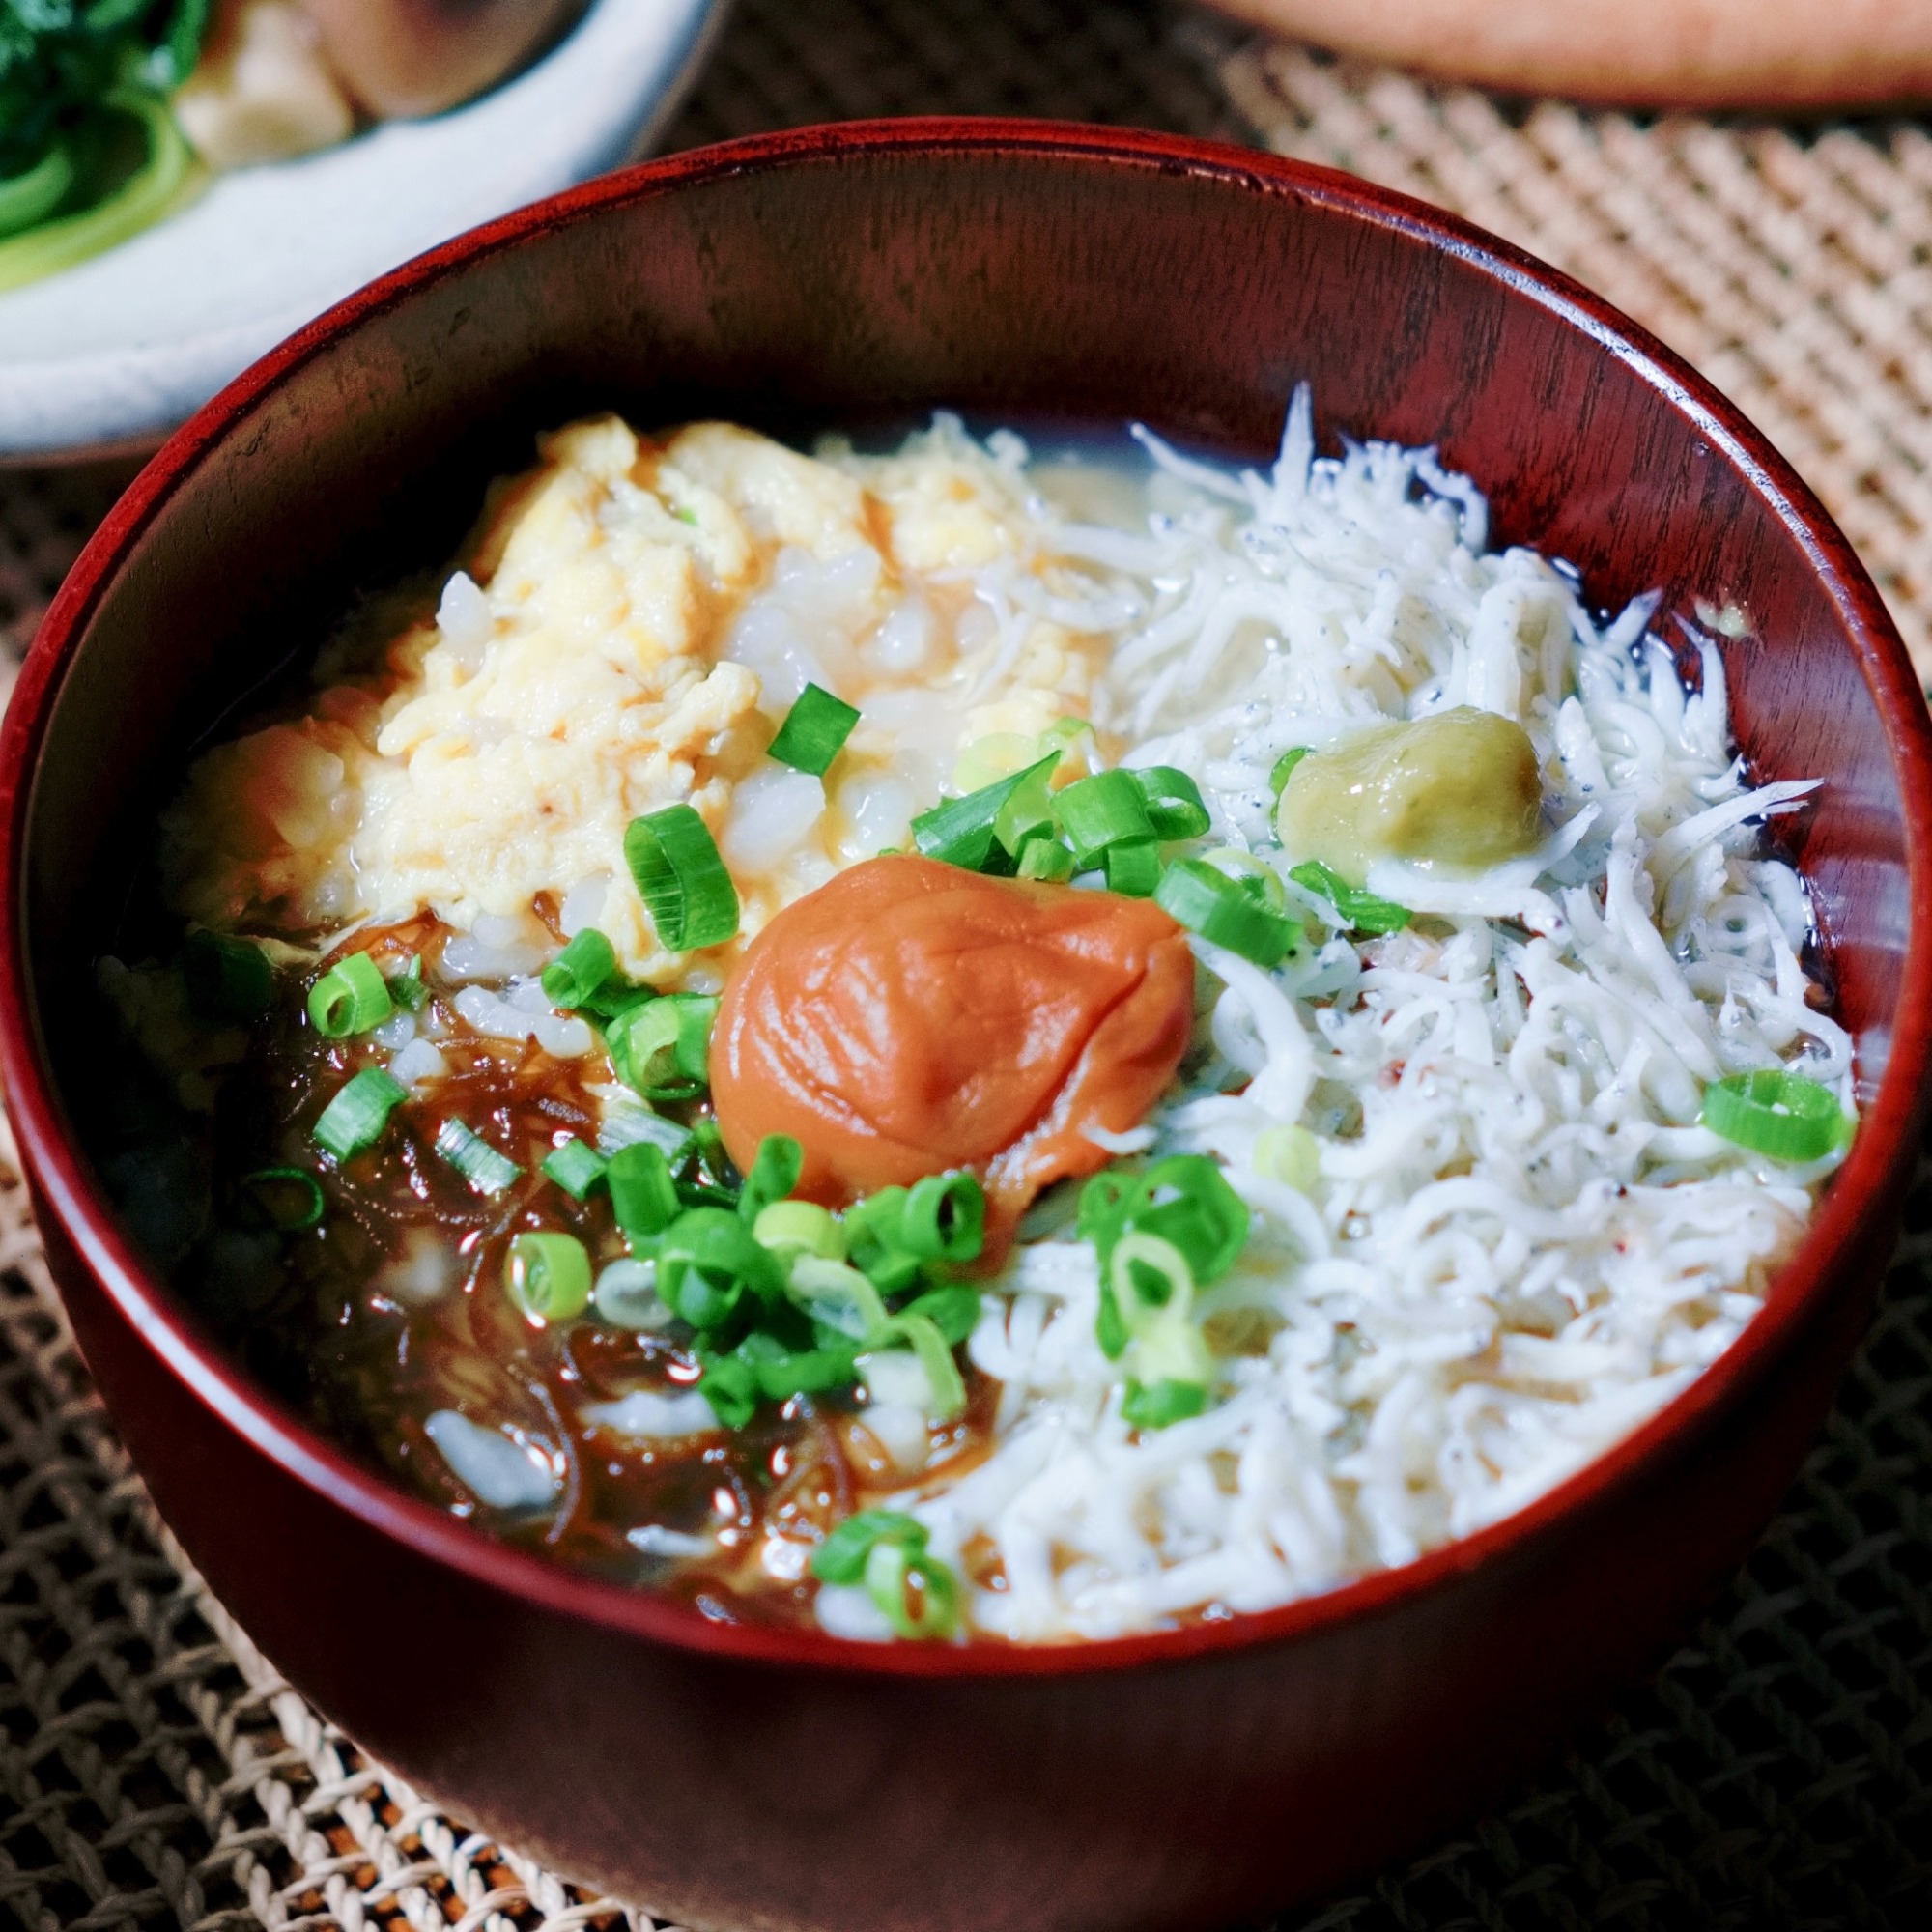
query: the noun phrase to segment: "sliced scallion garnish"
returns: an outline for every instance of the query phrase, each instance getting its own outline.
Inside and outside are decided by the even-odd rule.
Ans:
[[[1774,1159],[1806,1163],[1828,1154],[1849,1138],[1853,1124],[1835,1094],[1820,1083],[1780,1066],[1731,1076],[1706,1086],[1699,1117],[1701,1123],[1725,1139]]]
[[[240,1184],[253,1208],[278,1233],[303,1232],[320,1224],[326,1207],[323,1191],[315,1177],[304,1169],[289,1167],[262,1169],[243,1176]]]
[[[1151,838],[1121,839],[1105,848],[1102,861],[1108,890],[1122,895],[1146,898],[1153,895],[1162,875],[1157,844]]]
[[[550,1151],[540,1163],[541,1172],[580,1202],[605,1178],[608,1164],[605,1157],[574,1136]]]
[[[808,683],[785,716],[767,752],[772,758],[809,775],[822,776],[859,720],[859,711],[814,683]]]
[[[427,990],[424,984],[422,960],[419,953],[411,957],[404,972],[389,979],[387,983],[391,997],[397,1006],[411,1011],[420,1010],[427,997]]]
[[[1334,904],[1341,923],[1351,929],[1379,935],[1401,930],[1412,918],[1408,909],[1352,886],[1321,860],[1310,860],[1294,866],[1288,874],[1292,880]]]
[[[584,927],[572,937],[559,954],[543,969],[540,982],[546,997],[558,1009],[573,1009],[588,1005],[616,971],[615,952],[607,937],[594,927]]]
[[[48,215],[72,185],[76,173],[67,144],[57,139],[35,163],[21,172],[0,180],[0,238],[31,228]]]
[[[737,933],[740,912],[736,890],[709,830],[692,806],[677,803],[630,821],[624,840],[626,862],[662,945],[672,952],[684,952],[722,943]]]
[[[909,1515],[886,1509],[857,1512],[836,1527],[811,1557],[810,1568],[821,1581],[838,1585],[863,1584],[897,1634],[917,1638],[937,1638],[950,1634],[958,1621],[957,1584],[951,1572],[928,1554],[929,1531]]]
[[[906,1313],[891,1318],[867,1344],[872,1350],[890,1342],[902,1341],[910,1346],[919,1360],[930,1392],[929,1414],[936,1420],[949,1420],[963,1411],[967,1396],[949,1343],[935,1323],[926,1317]]]
[[[1136,767],[1131,774],[1143,791],[1153,837],[1162,842],[1202,837],[1209,828],[1210,816],[1195,781],[1185,773],[1170,766]]]
[[[839,1222],[830,1210],[814,1203],[782,1199],[770,1202],[757,1212],[752,1228],[755,1238],[787,1264],[806,1255],[821,1259],[843,1261],[846,1237]]]
[[[983,1186],[973,1173],[963,1170],[924,1177],[907,1191],[901,1211],[897,1244],[919,1259],[965,1262],[979,1258],[983,1238],[985,1201]]]
[[[983,870],[994,856],[996,819],[1007,801],[1028,780],[1050,773],[1059,760],[1057,753],[961,797],[947,800],[910,822],[916,848],[922,855],[975,871]]]
[[[1059,883],[1071,878],[1075,868],[1074,857],[1065,845],[1055,838],[1036,838],[1029,840],[1020,851],[1016,873],[1020,879]]]
[[[262,948],[248,940],[199,930],[188,935],[182,949],[180,966],[190,1010],[202,1020],[218,1023],[248,1023],[266,1014],[272,1001],[273,972]]]
[[[391,1017],[395,1009],[388,983],[367,952],[348,952],[310,988],[307,1007],[309,1020],[326,1038],[343,1038],[368,1031]]]
[[[1293,747],[1285,751],[1276,760],[1270,772],[1268,782],[1270,790],[1275,794],[1277,802],[1295,766],[1310,753],[1311,747]]]
[[[701,1207],[688,1209],[660,1236],[657,1253],[658,1292],[670,1307],[701,1333],[715,1334],[735,1323],[748,1293],[765,1306],[781,1303],[785,1280],[775,1257],[759,1243],[734,1213],[721,1208]]]
[[[519,1178],[524,1170],[460,1121],[453,1118],[445,1120],[439,1128],[434,1141],[435,1151],[460,1172],[474,1191],[485,1196],[501,1193]]]
[[[1099,773],[1073,782],[1055,795],[1055,810],[1079,867],[1094,866],[1108,847],[1122,840],[1151,840],[1154,836],[1147,795],[1132,772],[1117,770]]]
[[[1209,1389],[1203,1383],[1163,1378],[1148,1384],[1129,1377],[1124,1387],[1122,1415],[1128,1424],[1140,1430],[1157,1430],[1203,1413],[1206,1407]]]
[[[754,1369],[733,1355],[720,1355],[701,1349],[696,1352],[701,1371],[696,1386],[710,1406],[720,1425],[733,1431],[744,1428],[755,1412],[762,1392]]]
[[[606,1024],[606,1041],[616,1070],[625,1083],[651,1100],[689,1099],[700,1094],[706,1084],[708,1042],[720,1002],[712,995],[671,994],[634,1005]]]
[[[394,1107],[407,1098],[407,1091],[383,1068],[366,1066],[350,1079],[328,1103],[311,1130],[313,1139],[339,1161],[345,1161],[379,1139]]]
[[[677,1219],[683,1208],[664,1151],[648,1141],[639,1141],[614,1151],[606,1165],[606,1178],[616,1224],[635,1247],[658,1235]]]
[[[1200,858],[1177,859],[1164,870],[1151,896],[1180,925],[1260,966],[1270,969],[1297,948],[1301,931],[1293,923],[1258,903],[1238,883]]]
[[[783,1200],[797,1184],[803,1167],[803,1151],[799,1142],[789,1135],[765,1135],[758,1146],[750,1171],[746,1174],[740,1195],[738,1212],[747,1223],[755,1223],[764,1208]]]
[[[513,1304],[532,1322],[545,1324],[566,1321],[582,1314],[589,1303],[592,1282],[590,1261],[582,1244],[573,1235],[549,1231],[520,1233],[511,1241],[506,1252],[504,1273],[506,1291]]]

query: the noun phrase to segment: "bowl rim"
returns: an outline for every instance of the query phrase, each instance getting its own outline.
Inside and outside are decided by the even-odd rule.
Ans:
[[[1642,1482],[1675,1446],[1711,1429],[1768,1372],[1822,1300],[1846,1287],[1833,1281],[1836,1258],[1857,1240],[1868,1203],[1892,1197],[1914,1161],[1932,1043],[1932,949],[1908,947],[1887,1064],[1847,1160],[1756,1316],[1728,1349],[1641,1426],[1520,1509],[1409,1562],[1266,1609],[1177,1629],[1043,1644],[859,1644],[810,1629],[712,1622],[694,1607],[574,1571],[497,1541],[355,1463],[240,1370],[126,1238],[68,1123],[46,1065],[33,1010],[24,911],[24,843],[38,757],[55,697],[106,588],[174,493],[289,378],[364,324],[478,260],[619,206],[642,203],[741,174],[905,154],[1187,174],[1406,234],[1507,286],[1626,364],[1734,465],[1800,548],[1837,611],[1878,711],[1901,793],[1912,922],[1918,927],[1932,856],[1932,725],[1903,644],[1850,543],[1765,437],[1681,358],[1596,295],[1508,243],[1406,195],[1330,170],[1218,142],[1060,122],[931,117],[836,124],[729,141],[617,172],[530,205],[418,257],[340,302],[243,372],[171,437],[102,522],[52,603],[25,663],[0,738],[0,1067],[14,1130],[42,1211],[54,1217],[124,1321],[198,1401],[283,1472],[414,1553],[534,1608],[686,1651],[849,1674],[943,1679],[1025,1677],[1155,1665],[1316,1637],[1345,1621],[1387,1613],[1559,1534],[1566,1520]]]

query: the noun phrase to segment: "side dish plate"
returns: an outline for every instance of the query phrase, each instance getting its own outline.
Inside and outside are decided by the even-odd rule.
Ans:
[[[704,55],[724,0],[597,0],[576,30],[524,74],[461,108],[422,122],[392,122],[313,156],[229,173],[181,213],[69,271],[0,295],[0,462],[149,447],[270,346],[376,275],[478,223],[616,164],[664,126]]]

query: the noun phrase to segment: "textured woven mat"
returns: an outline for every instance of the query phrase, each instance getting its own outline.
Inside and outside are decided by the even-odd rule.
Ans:
[[[1932,137],[1918,125],[1798,130],[1516,107],[1282,49],[1242,49],[1235,29],[1170,6],[1058,0],[741,0],[707,76],[674,127],[669,146],[836,116],[941,110],[1051,114],[1251,139],[1374,176],[1467,213],[1594,283],[1697,361],[1779,440],[1859,542],[1918,650],[1931,639]],[[208,1600],[149,1509],[73,1356],[0,1139],[0,1927],[339,1927],[512,1932],[650,1920],[593,1899],[428,1807],[319,1721]],[[1932,1916],[1932,1167],[1927,1166],[1881,1313],[1800,1480],[1744,1573],[1653,1684],[1631,1692],[1519,1802],[1353,1897],[1285,1917],[1277,1932],[1570,1928],[1927,1927]],[[0,647],[17,645],[127,473],[68,470],[0,476]]]

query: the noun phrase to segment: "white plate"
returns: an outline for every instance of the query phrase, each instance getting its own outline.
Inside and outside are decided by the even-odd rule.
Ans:
[[[269,348],[370,279],[467,229],[614,165],[667,119],[702,54],[723,0],[598,0],[571,34],[536,66],[481,99],[429,121],[388,124],[314,156],[228,174],[181,214],[62,274],[0,295],[0,457],[62,453],[158,439]]]

